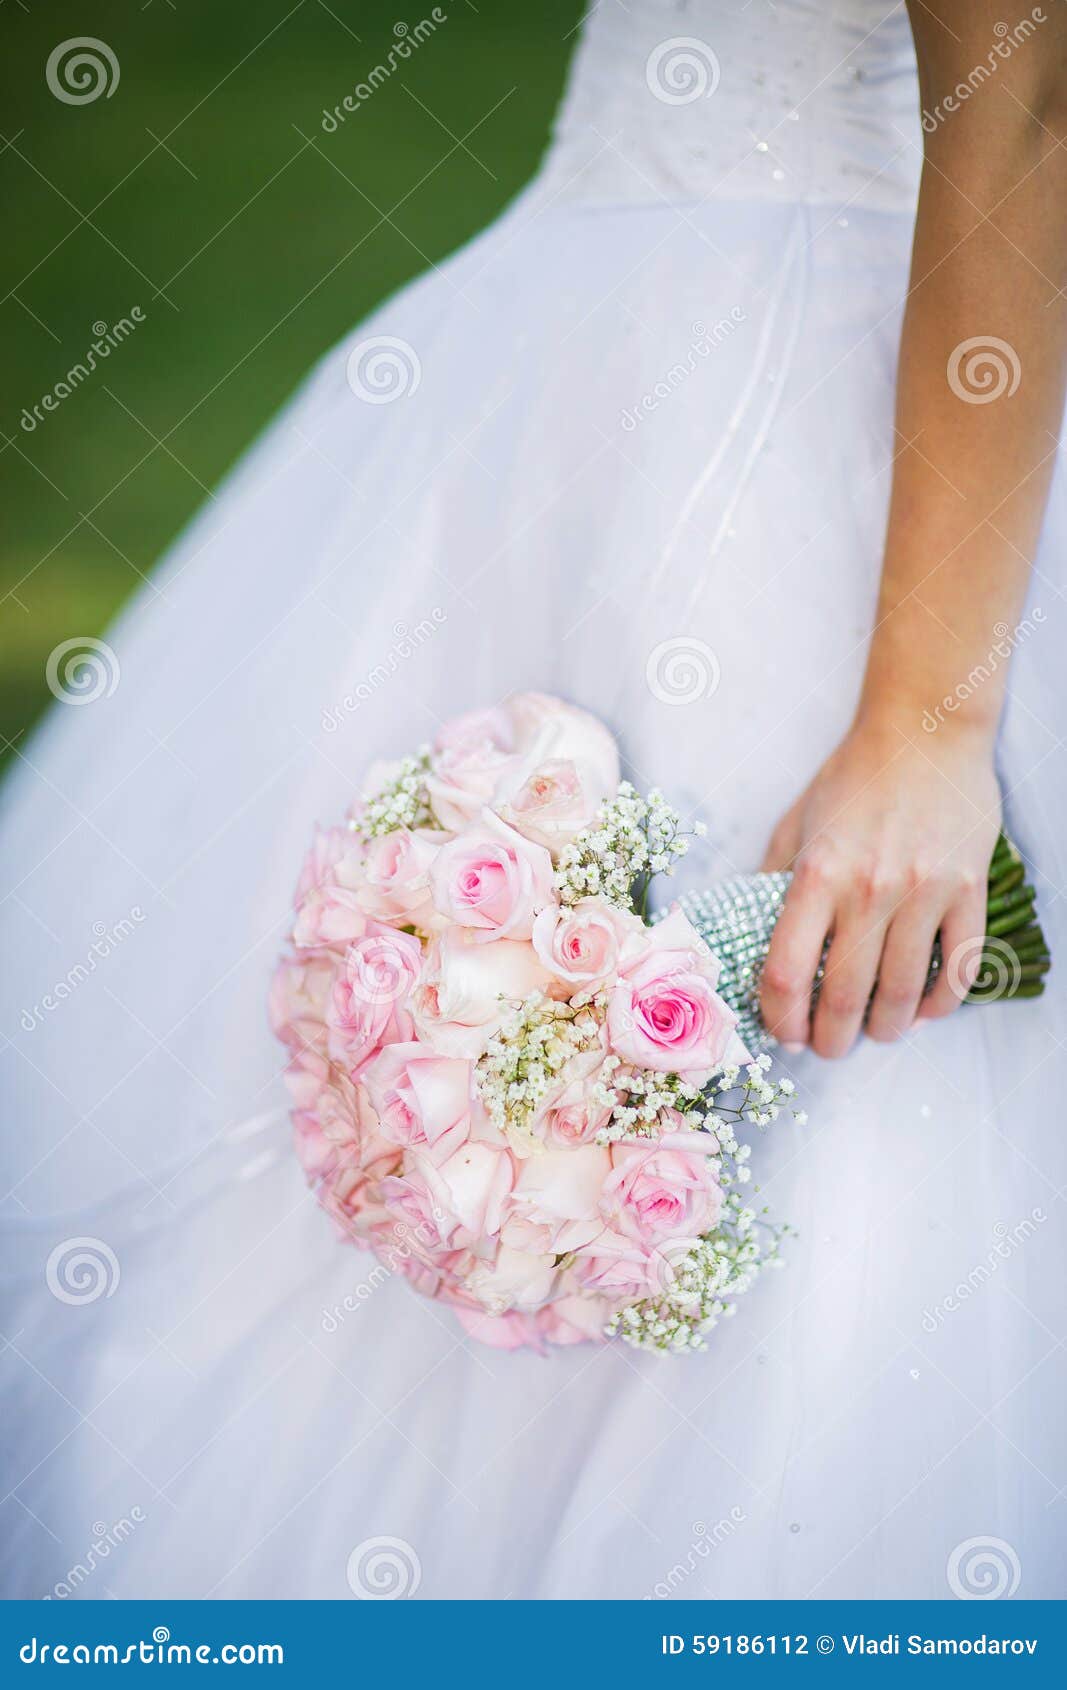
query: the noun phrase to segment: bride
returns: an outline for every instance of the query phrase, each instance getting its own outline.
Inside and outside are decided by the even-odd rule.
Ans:
[[[1052,947],[1063,949],[1065,480],[1059,454],[1067,332],[1067,22],[1056,4],[1007,24],[986,0],[738,2],[603,0],[589,14],[540,175],[490,231],[393,299],[327,356],[110,634],[90,709],[55,709],[8,782],[3,837],[9,1126],[5,1147],[5,1591],[9,1596],[874,1597],[1061,1596],[1067,1464],[1056,1408],[1067,1384],[1062,1035],[1055,996],[959,1011],[948,980],[920,1001],[934,933],[966,962],[983,927],[982,886],[1002,812],[1037,881]],[[799,1228],[786,1273],[760,1285],[702,1358],[662,1362],[616,1345],[513,1356],[472,1345],[444,1313],[333,1241],[292,1157],[265,991],[289,922],[290,883],[312,821],[342,813],[367,763],[432,738],[442,718],[524,687],[559,693],[603,716],[621,738],[632,773],[708,823],[708,849],[686,862],[693,883],[767,861],[799,871],[767,970],[764,1005],[811,1117],[757,1147],[766,1198]],[[809,984],[828,933],[829,973],[812,1021]]]

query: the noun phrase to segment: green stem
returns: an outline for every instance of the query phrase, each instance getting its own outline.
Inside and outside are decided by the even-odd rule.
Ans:
[[[1007,912],[1001,915],[995,915],[987,920],[987,937],[992,938],[1006,938],[1011,935],[1025,931],[1031,923],[1034,911],[1033,898],[1025,906]]]
[[[1044,937],[1040,930],[1035,928],[1018,937],[1012,936],[1007,942],[1008,948],[1021,960],[1027,961],[1049,956]]]
[[[990,978],[989,985],[977,984],[968,995],[971,1002],[991,1001],[1005,997],[1036,997],[1044,991],[1044,977],[1051,964],[1049,946],[1035,915],[1036,891],[1027,883],[1024,860],[1005,834],[1001,833],[991,858],[988,882],[986,934],[990,942],[984,951],[978,979]]]
[[[1011,866],[994,879],[991,871],[989,887],[989,897],[991,901],[1021,885],[1025,878],[1025,865],[1020,862]]]
[[[1042,979],[1049,967],[1049,958],[1039,962],[1029,962],[1011,970],[1013,977],[1019,981]],[[982,985],[981,978],[972,990],[973,996],[1000,996],[1003,990],[995,981],[986,986]],[[999,959],[1002,967],[1009,966],[1004,959]]]
[[[999,896],[990,895],[987,904],[987,915],[992,918],[1018,909],[1033,901],[1035,894],[1033,887],[1025,883]]]
[[[1001,1001],[1005,998],[1031,998],[1043,995],[1045,988],[1044,978],[1036,980],[1022,980],[1015,986],[1003,991],[993,990],[989,992],[975,991],[968,994],[966,1002],[977,1004],[988,1002]]]

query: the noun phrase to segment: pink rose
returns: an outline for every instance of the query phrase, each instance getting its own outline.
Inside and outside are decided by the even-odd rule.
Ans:
[[[437,1169],[436,1192],[444,1210],[454,1218],[457,1227],[451,1239],[454,1247],[468,1247],[480,1253],[499,1232],[504,1218],[505,1207],[514,1183],[514,1164],[508,1150],[486,1143],[469,1140]],[[425,1158],[415,1157],[419,1165],[425,1167]]]
[[[448,921],[472,930],[481,940],[530,939],[536,912],[556,902],[552,861],[547,851],[523,838],[486,809],[476,823],[440,849],[429,872],[436,908]]]
[[[369,1107],[365,1093],[342,1072],[331,1067],[328,1082],[322,1085],[306,1113],[313,1118],[326,1143],[359,1153],[363,1135],[374,1132],[377,1122]]]
[[[569,759],[594,771],[605,795],[615,792],[619,783],[618,749],[614,737],[598,717],[553,695],[532,691],[512,695],[505,707],[511,722],[515,743],[521,752],[541,760],[547,757]]]
[[[592,1142],[600,1128],[606,1125],[610,1117],[610,1106],[600,1102],[596,1094],[605,1077],[610,1085],[611,1073],[605,1073],[606,1038],[601,1027],[600,1042],[570,1058],[558,1078],[543,1095],[529,1123],[533,1136],[551,1147],[561,1149]]]
[[[462,1295],[462,1279],[476,1263],[469,1252],[431,1248],[425,1233],[386,1209],[384,1219],[375,1226],[369,1241],[385,1267],[407,1279],[420,1294],[432,1298]]]
[[[422,947],[415,937],[372,921],[367,934],[348,948],[343,972],[334,985],[328,1016],[330,1055],[355,1075],[382,1044],[409,1040],[412,1035],[412,1021],[406,1007],[407,997],[417,978],[422,961]]]
[[[378,1119],[364,1088],[335,1067],[331,1067],[324,1083],[293,1112],[293,1123],[305,1141],[298,1149],[307,1170],[307,1157],[315,1157],[324,1164],[332,1152],[331,1167],[348,1165],[369,1173],[394,1172],[400,1161],[399,1148],[380,1134]]]
[[[512,695],[500,708],[467,713],[447,723],[432,748],[427,787],[434,812],[444,828],[458,833],[486,807],[505,808],[516,829],[551,850],[557,850],[591,821],[601,802],[617,790],[619,779],[618,753],[612,735],[594,716],[549,695],[531,692]]]
[[[535,1310],[542,1306],[550,1296],[557,1277],[554,1254],[550,1253],[538,1254],[531,1251],[524,1240],[517,1244],[508,1242],[509,1227],[504,1228],[495,1257],[490,1261],[478,1264],[467,1276],[466,1287],[474,1298],[491,1314],[502,1314],[511,1310]]]
[[[609,1150],[593,1145],[584,1145],[576,1148],[552,1149],[529,1157],[521,1163],[514,1193],[514,1205],[517,1213],[530,1222],[546,1228],[548,1240],[554,1252],[561,1255],[586,1245],[604,1230],[599,1206],[604,1184],[611,1174],[612,1162]]]
[[[334,984],[341,970],[341,960],[336,954],[326,953],[307,957],[283,959],[276,968],[270,991],[269,1008],[271,1026],[275,1035],[292,1049],[298,1051],[309,1047],[325,1052],[327,1040],[327,1018]]]
[[[417,1165],[382,1180],[381,1197],[394,1222],[407,1229],[407,1235],[414,1238],[423,1254],[447,1251],[456,1228],[455,1218],[447,1213],[438,1200],[439,1186],[431,1164]]]
[[[433,906],[429,877],[429,870],[440,844],[446,836],[426,831],[412,832],[404,827],[374,838],[368,843],[363,864],[363,877],[356,894],[359,907],[371,917],[400,926],[414,926],[425,931],[441,925],[441,920]]]
[[[315,1112],[311,1110],[295,1110],[292,1115],[294,1149],[309,1186],[317,1190],[322,1182],[337,1165],[338,1156],[337,1147],[326,1140],[319,1127]]]
[[[382,1203],[383,1188],[389,1177],[383,1167],[370,1170],[341,1157],[316,1188],[320,1203],[345,1239],[360,1244],[368,1243],[370,1234],[390,1218]]]
[[[609,1122],[611,1109],[594,1099],[593,1092],[594,1079],[571,1081],[540,1110],[534,1122],[534,1130],[548,1142],[561,1148],[572,1148],[592,1142],[600,1130]]]
[[[397,1145],[425,1151],[438,1164],[454,1152],[470,1134],[473,1102],[473,1065],[465,1059],[443,1056],[421,1042],[390,1044],[369,1061],[362,1075],[371,1102],[378,1115],[381,1135]]]
[[[434,1263],[426,1261],[413,1252],[395,1249],[385,1254],[386,1265],[406,1280],[415,1292],[428,1298],[434,1298],[440,1295],[445,1278],[440,1268]]]
[[[325,884],[331,879],[334,866],[351,849],[355,842],[353,837],[347,830],[337,826],[326,828],[316,825],[313,834],[312,843],[302,862],[293,897],[293,908],[298,909],[312,890]]]
[[[553,852],[557,852],[592,823],[601,804],[617,791],[620,775],[617,747],[611,734],[596,717],[543,693],[516,694],[505,707],[511,721],[519,758],[518,766],[504,770],[492,804],[516,829]]]
[[[636,1067],[680,1074],[693,1084],[702,1084],[726,1062],[749,1059],[734,1030],[738,1018],[715,990],[719,969],[717,961],[683,914],[677,910],[649,932],[650,949],[633,963],[626,963],[609,1000],[607,1028],[613,1051]]]
[[[577,1252],[571,1275],[584,1294],[599,1297],[614,1306],[636,1301],[656,1291],[655,1264],[648,1251],[629,1238],[604,1229],[596,1238]]]
[[[295,1097],[299,1100],[291,1115],[294,1137],[294,1147],[308,1183],[315,1190],[323,1206],[335,1210],[329,1196],[331,1185],[345,1178],[345,1170],[365,1175],[362,1108],[351,1085],[344,1080],[344,1089],[339,1088],[337,1072],[333,1069],[331,1079],[311,1092],[307,1083],[293,1087]],[[399,1155],[394,1146],[387,1146],[395,1160]],[[293,1081],[301,1071],[294,1068],[289,1077]],[[373,1139],[373,1120],[367,1130]],[[308,1072],[303,1070],[304,1081],[311,1079]],[[362,1182],[352,1179],[352,1186]]]
[[[537,764],[520,783],[509,788],[507,784],[497,798],[499,812],[504,820],[526,837],[557,853],[580,832],[589,826],[603,799],[591,797],[576,763],[569,760],[554,758]]]
[[[651,1140],[648,1144],[618,1143],[611,1150],[612,1170],[604,1183],[599,1209],[613,1230],[650,1250],[667,1239],[700,1236],[714,1226],[721,1206],[721,1194],[715,1176],[716,1163],[703,1153],[664,1148]]]
[[[624,957],[635,956],[647,947],[647,928],[638,917],[607,905],[601,899],[587,898],[566,909],[555,905],[542,909],[533,923],[532,942],[545,967],[557,977],[577,989],[613,982]]]
[[[432,748],[427,788],[434,813],[443,826],[453,832],[460,831],[489,803],[500,779],[515,763],[514,731],[510,719],[503,709],[470,712],[454,719],[443,728]]]
[[[452,928],[430,944],[411,1001],[417,1036],[442,1054],[476,1059],[482,1055],[500,1024],[508,1004],[519,1002],[551,982],[530,944],[502,939],[491,945],[481,945],[474,936]]]
[[[405,1175],[383,1181],[383,1197],[391,1212],[417,1229],[428,1250],[474,1249],[485,1252],[500,1229],[514,1177],[514,1166],[507,1151],[483,1142],[469,1141],[438,1167],[426,1156],[415,1152],[408,1157]]]
[[[397,1220],[386,1211],[386,1217],[369,1231],[368,1242],[385,1269],[406,1279],[419,1294],[432,1299],[439,1294],[446,1277],[441,1264],[449,1258],[442,1256],[436,1259],[420,1249],[419,1243],[406,1222]]]
[[[603,1340],[605,1327],[612,1311],[609,1303],[591,1296],[567,1295],[557,1299],[539,1311],[536,1316],[536,1326],[539,1334],[549,1343],[560,1346]]]
[[[486,1346],[507,1350],[529,1347],[542,1352],[544,1347],[534,1319],[531,1315],[516,1310],[502,1315],[492,1315],[480,1309],[474,1309],[460,1305],[454,1305],[455,1316],[467,1334]]]
[[[367,924],[356,897],[361,877],[361,848],[351,832],[337,827],[327,830],[317,829],[312,847],[303,864],[295,895],[296,914],[293,931],[293,943],[299,949],[311,949],[323,946],[342,946],[364,933]]]
[[[296,1052],[287,1065],[284,1076],[284,1082],[295,1110],[310,1110],[314,1108],[321,1092],[334,1071],[325,1056],[310,1046]]]

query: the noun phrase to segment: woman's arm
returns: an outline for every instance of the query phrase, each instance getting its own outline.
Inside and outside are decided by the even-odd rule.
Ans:
[[[932,945],[939,929],[947,954],[984,934],[986,874],[1001,815],[992,759],[1008,664],[989,654],[1017,624],[1044,510],[1063,412],[1067,350],[1067,131],[1067,2],[1048,0],[1025,15],[1033,33],[1003,37],[1002,0],[909,0],[927,134],[909,291],[903,324],[897,394],[897,447],[878,614],[851,733],[774,832],[765,867],[794,866],[797,875],[776,930],[763,977],[762,1006],[767,1025],[789,1044],[809,1043],[823,1056],[842,1056],[854,1044],[877,976],[878,988],[866,1031],[878,1040],[900,1037],[918,1013]],[[947,1014],[958,1002],[946,970],[920,1012]],[[826,935],[833,934],[824,985],[811,1022],[810,989]]]

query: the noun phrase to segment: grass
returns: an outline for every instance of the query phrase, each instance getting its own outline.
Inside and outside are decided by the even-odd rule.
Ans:
[[[333,135],[321,130],[320,116],[386,57],[399,21],[413,27],[432,10],[330,0],[151,0],[142,8],[104,0],[89,14],[71,0],[43,8],[3,8],[1,183],[5,213],[1,326],[6,376],[0,432],[0,733],[19,744],[46,703],[45,660],[58,641],[101,633],[165,547],[318,356],[387,295],[464,242],[501,211],[536,168],[560,92],[580,7],[572,0],[541,0],[532,8],[503,0],[454,0],[444,21]],[[56,44],[89,33],[109,44],[121,67],[114,93],[77,106],[57,100],[46,85],[45,63]],[[114,324],[135,306],[145,318],[101,366],[31,430],[20,420],[90,348],[96,323]]]

